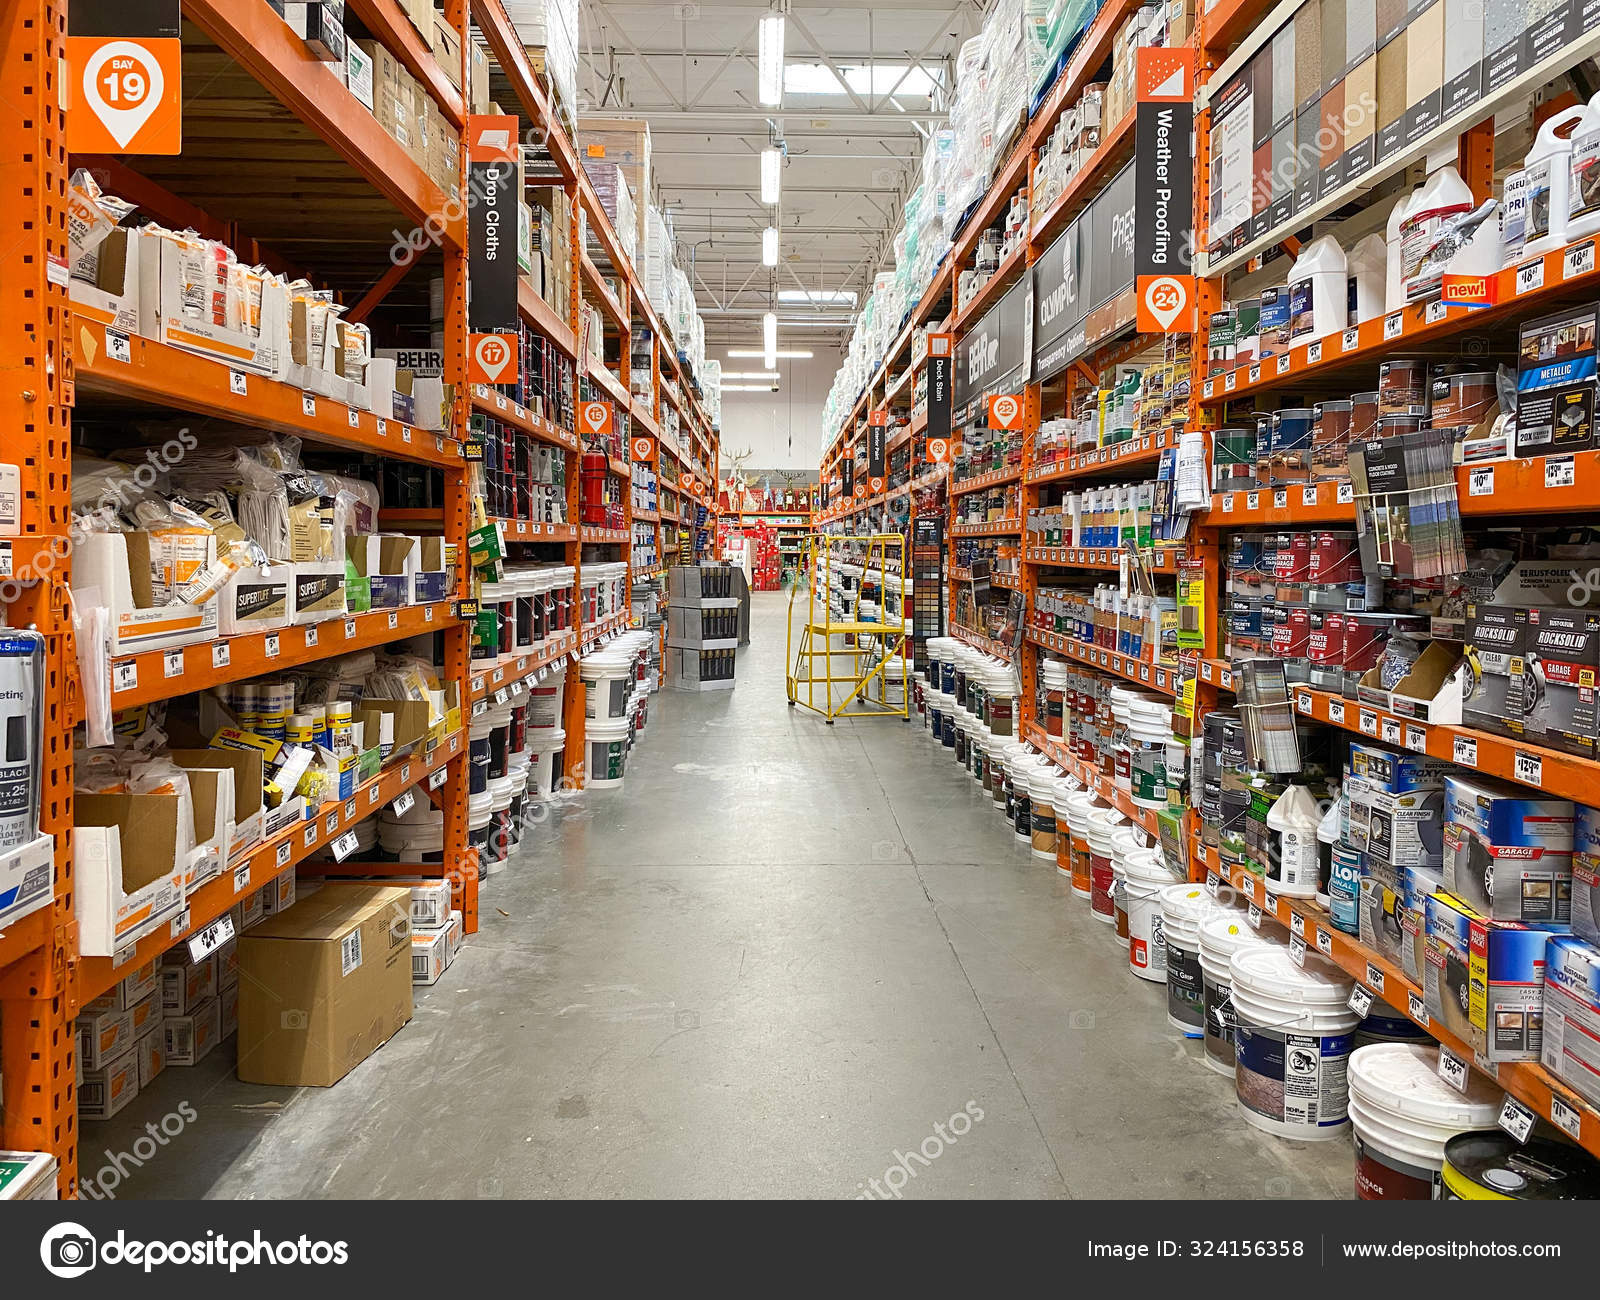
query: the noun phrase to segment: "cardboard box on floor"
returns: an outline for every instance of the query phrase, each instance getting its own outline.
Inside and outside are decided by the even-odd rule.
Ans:
[[[246,932],[239,940],[238,1075],[242,1081],[287,1086],[331,1086],[402,1028],[412,1015],[410,890],[330,883],[293,907]]]

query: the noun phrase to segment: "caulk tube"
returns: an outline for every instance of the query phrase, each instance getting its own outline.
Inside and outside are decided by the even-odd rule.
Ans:
[[[43,728],[39,689],[43,678],[45,641],[41,633],[7,629],[0,631],[0,851],[9,851],[30,842],[37,834]]]

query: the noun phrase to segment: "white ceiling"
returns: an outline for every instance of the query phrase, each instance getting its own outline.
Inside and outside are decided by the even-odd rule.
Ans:
[[[768,4],[665,0],[637,3],[583,0],[579,98],[596,114],[643,115],[651,121],[655,191],[673,215],[680,265],[689,270],[711,342],[759,341],[759,319],[774,289],[854,289],[864,300],[875,272],[888,265],[904,199],[919,179],[923,146],[919,130],[944,117],[929,100],[874,94],[786,95],[781,111],[757,105],[757,25]],[[897,0],[868,4],[823,5],[791,0],[785,60],[842,68],[877,63],[917,64],[946,86],[958,47],[982,24],[980,0]],[[776,138],[787,144],[781,204],[781,259],[776,276],[761,264],[761,233],[771,218],[759,195],[759,152]],[[781,347],[794,348],[837,342],[847,335],[847,310],[780,306]]]

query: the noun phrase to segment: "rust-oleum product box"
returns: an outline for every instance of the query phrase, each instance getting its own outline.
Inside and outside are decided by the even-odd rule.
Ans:
[[[1597,678],[1600,674],[1600,610],[1532,607],[1525,610],[1521,653],[1512,664],[1509,701],[1513,715],[1522,717],[1525,734],[1547,747],[1585,757],[1595,756]]]
[[[1516,711],[1522,698],[1513,694],[1512,667],[1522,654],[1526,621],[1526,609],[1508,605],[1489,605],[1470,603],[1467,611],[1466,650],[1465,658],[1470,671],[1462,712],[1464,726],[1508,736],[1521,736],[1523,719]]]
[[[1594,1105],[1600,1105],[1600,951],[1573,935],[1550,937],[1546,948],[1544,1022],[1544,1034],[1541,1059],[1545,1067]]]

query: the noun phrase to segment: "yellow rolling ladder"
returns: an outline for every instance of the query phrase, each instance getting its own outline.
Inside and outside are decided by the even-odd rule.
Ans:
[[[866,581],[856,582],[847,621],[834,620],[833,578],[845,561],[842,557],[844,546],[868,545],[861,572],[864,580],[876,570],[880,583],[880,598],[887,595],[883,579],[890,558],[896,559],[899,572],[904,574],[905,538],[897,533],[847,538],[813,534],[806,539],[805,577],[808,597],[805,619],[795,643],[795,606],[800,584],[791,587],[786,642],[786,687],[789,706],[800,705],[823,715],[829,726],[839,717],[909,717],[910,685],[902,601],[893,602],[894,616],[889,618],[887,598],[879,601],[882,622],[862,618],[862,591]],[[835,656],[846,658],[852,666],[847,674],[834,674]],[[898,704],[890,697],[898,664]],[[842,700],[835,700],[835,685],[848,688]],[[815,698],[816,687],[822,686],[825,699],[819,704]]]

